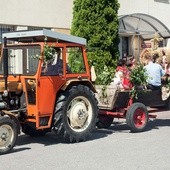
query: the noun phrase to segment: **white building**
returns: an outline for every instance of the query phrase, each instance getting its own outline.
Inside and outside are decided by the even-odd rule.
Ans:
[[[35,29],[39,29],[42,27],[44,28],[55,29],[55,28],[61,32],[64,32],[69,33],[70,27],[71,27],[72,13],[73,1],[71,0],[52,0],[48,1],[40,0],[11,0],[3,1],[5,0],[0,0],[0,4],[1,8],[0,13],[0,41],[2,40],[1,37],[2,33],[5,32],[16,30],[22,30],[29,29],[27,30]]]
[[[129,54],[135,55],[138,58],[139,54],[143,48],[152,46],[150,39],[154,37],[155,32],[158,32],[159,36],[164,38],[162,39],[164,39],[160,44],[160,46],[166,47],[170,47],[170,40],[167,39],[170,37],[170,20],[167,18],[170,18],[170,0],[125,0],[119,0],[120,6],[120,8],[118,14],[119,16],[123,16],[124,17],[123,22],[124,20],[124,29],[122,23],[122,21],[119,28],[120,36],[120,50],[121,56],[123,56]],[[121,29],[123,28],[124,30]],[[121,21],[121,17],[120,18]]]
[[[154,37],[155,32],[158,32],[165,40],[159,45],[166,46],[170,46],[170,41],[166,40],[170,35],[170,19],[170,0],[119,0],[120,8],[118,14],[120,16],[120,26],[119,30],[120,34],[120,44],[119,46],[121,57],[125,55],[132,54],[138,56],[141,50],[145,47],[150,45],[149,40]],[[7,0],[9,1],[0,0],[0,4],[1,8],[0,13],[0,41],[2,41],[1,34],[5,32],[16,30],[26,29],[30,30],[34,29],[47,28],[62,32],[69,34],[70,28],[71,28],[72,16],[73,0],[52,0],[48,1],[40,0]]]

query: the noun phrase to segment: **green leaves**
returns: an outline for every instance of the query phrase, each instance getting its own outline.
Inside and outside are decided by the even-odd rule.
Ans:
[[[44,62],[47,63],[49,62],[54,58],[54,54],[56,51],[54,48],[46,44],[44,46]]]
[[[146,72],[146,70],[143,65],[140,64],[136,66],[131,72],[130,76],[130,80],[134,86],[135,85],[138,86],[143,85],[143,86],[147,84],[148,76]]]
[[[85,67],[82,54],[80,50],[80,53],[78,49],[76,52],[76,49],[70,47],[68,58],[69,67],[71,68],[71,72],[74,73],[81,73],[85,72]]]
[[[136,98],[138,98],[138,93],[141,92],[145,92],[148,78],[149,78],[147,72],[146,74],[146,70],[142,64],[138,64],[131,72],[130,76],[130,80],[133,85],[133,89],[132,87],[130,94],[131,92],[131,97],[134,98],[138,99]]]
[[[96,84],[100,85],[104,85],[102,84],[106,85],[110,84],[111,80],[112,81],[114,73],[114,69],[113,71],[112,67],[107,67],[109,66],[104,65],[104,67],[101,73],[101,74],[98,75],[96,82]]]
[[[116,65],[116,61],[112,59],[112,58],[109,52],[96,49],[97,50],[93,50],[93,52],[88,52],[88,57],[89,63],[92,67],[92,64],[95,68],[95,70],[97,77],[96,81],[95,83],[99,85],[109,85],[112,80],[114,76]]]
[[[118,27],[119,29],[117,11],[118,13],[119,5],[118,0],[100,0],[96,1],[86,0],[74,0],[73,15],[72,25],[71,30],[71,34],[78,36],[83,37],[87,39],[87,43],[89,48],[93,49],[94,51],[88,52],[88,56],[90,64],[95,66],[96,73],[97,77],[96,83],[99,84],[105,83],[109,83],[109,79],[110,81],[115,68],[115,64],[119,56],[118,46],[119,42]]]

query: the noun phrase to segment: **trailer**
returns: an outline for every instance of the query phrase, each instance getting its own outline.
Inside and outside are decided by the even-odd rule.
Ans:
[[[170,100],[169,96],[166,100],[162,100],[161,89],[153,91],[149,90],[142,92],[139,91],[138,98],[136,99],[132,99],[130,94],[130,90],[125,90],[121,89],[116,85],[112,85],[102,86],[97,85],[95,87],[97,91],[96,97],[98,101],[99,110],[99,114],[98,116],[99,120],[97,123],[98,128],[108,128],[114,122],[114,118],[125,119],[127,124],[132,132],[141,132],[145,130],[148,124],[149,117],[155,119],[157,115],[153,113],[153,108],[155,111],[163,107],[167,109],[170,109]]]

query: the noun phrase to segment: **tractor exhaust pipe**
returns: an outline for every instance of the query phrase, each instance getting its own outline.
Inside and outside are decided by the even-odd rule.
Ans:
[[[5,82],[5,89],[3,90],[7,91],[7,87],[8,77],[8,54],[7,43],[7,39],[8,38],[4,37],[4,41],[3,56],[3,64],[4,70],[3,74]]]

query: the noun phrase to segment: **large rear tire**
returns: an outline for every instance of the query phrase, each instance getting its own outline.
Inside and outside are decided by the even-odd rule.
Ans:
[[[148,113],[147,109],[145,105],[141,103],[133,103],[129,108],[126,114],[126,120],[127,124],[130,128],[132,132],[140,132],[144,131],[147,125],[148,121]]]
[[[14,146],[16,142],[18,134],[17,132],[17,128],[15,123],[11,118],[4,116],[0,116],[0,154],[4,154],[9,152]]]
[[[97,109],[97,102],[93,93],[87,86],[79,85],[78,86],[74,86],[70,89],[69,90],[62,93],[61,93],[56,102],[53,127],[54,131],[59,135],[63,136],[66,141],[73,142],[78,142],[86,139],[91,133],[95,128],[96,124],[98,107]]]

